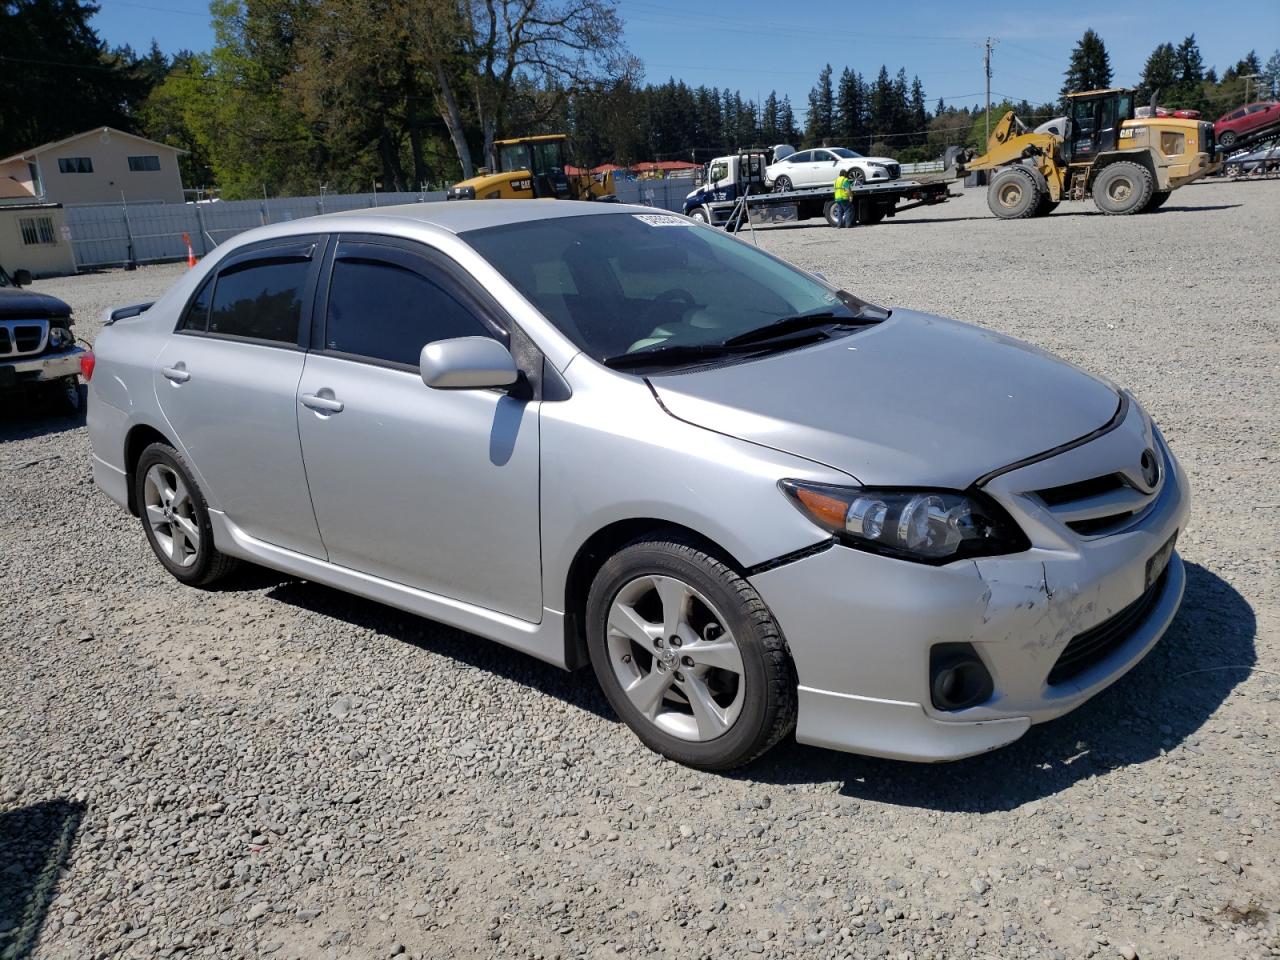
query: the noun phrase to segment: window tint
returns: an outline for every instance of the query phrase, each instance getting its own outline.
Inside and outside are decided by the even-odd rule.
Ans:
[[[325,349],[372,359],[417,366],[422,347],[429,342],[462,336],[494,336],[491,329],[441,285],[427,278],[436,270],[421,259],[391,248],[383,252],[368,244],[343,244],[335,260],[329,293]]]
[[[309,260],[290,259],[286,260],[259,260],[235,266],[218,274],[209,317],[208,333],[251,338],[282,343],[296,343],[301,312],[303,291],[311,265]]]
[[[93,173],[93,165],[92,158],[86,157],[64,157],[58,159],[58,163],[60,172],[65,174],[74,173],[84,173],[89,174]]]
[[[209,303],[213,287],[213,277],[211,276],[204,282],[191,303],[179,324],[178,329],[202,332],[207,330],[209,315]]]
[[[145,155],[141,156],[132,156],[128,157],[128,165],[131,172],[152,172],[161,170],[159,157],[154,155]]]

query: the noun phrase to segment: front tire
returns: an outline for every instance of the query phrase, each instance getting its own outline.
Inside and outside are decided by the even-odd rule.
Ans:
[[[696,207],[689,212],[690,218],[702,224],[710,224],[710,219],[705,207]]]
[[[1092,188],[1094,203],[1101,212],[1110,215],[1131,215],[1142,211],[1146,208],[1154,189],[1154,179],[1148,168],[1136,163],[1125,161],[1109,164],[1095,178]]]
[[[183,456],[167,443],[153,443],[144,450],[134,471],[135,499],[146,536],[158,560],[179,582],[194,586],[209,586],[228,575],[238,565],[238,561],[219,552],[215,547],[205,498]]]
[[[1022,219],[1035,216],[1041,201],[1041,192],[1033,174],[1026,167],[1012,166],[999,170],[988,184],[988,206],[994,215],[1003,219]]]
[[[1238,137],[1236,131],[1227,130],[1222,133],[1218,140],[1218,145],[1223,148],[1231,148],[1235,143]]]
[[[864,185],[866,181],[866,173],[860,168],[855,167],[850,178],[854,186],[856,187]]]
[[[591,664],[603,691],[618,715],[650,749],[687,766],[716,771],[737,768],[761,756],[794,728],[796,713],[796,679],[790,654],[776,622],[755,589],[732,568],[693,543],[675,537],[637,541],[623,548],[602,566],[591,587],[585,612]]]

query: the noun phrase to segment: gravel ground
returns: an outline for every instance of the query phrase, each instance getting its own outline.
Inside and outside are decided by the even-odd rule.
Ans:
[[[704,775],[655,758],[613,717],[587,672],[571,676],[477,638],[268,571],[250,571],[214,593],[181,588],[151,557],[139,527],[92,487],[84,425],[23,408],[0,413],[0,957],[586,957],[1205,958],[1279,957],[1277,863],[1280,576],[1271,526],[1277,515],[1280,183],[1196,184],[1155,215],[1110,219],[1065,205],[1049,219],[1006,223],[989,218],[981,193],[844,235],[814,225],[759,230],[759,243],[874,300],[949,314],[1025,338],[1137,390],[1192,476],[1196,519],[1179,541],[1190,572],[1185,606],[1165,641],[1128,677],[1084,707],[992,755],[943,766],[916,766],[784,745],[738,776]],[[101,308],[155,297],[182,269],[166,266],[36,283],[73,303],[90,340]]]

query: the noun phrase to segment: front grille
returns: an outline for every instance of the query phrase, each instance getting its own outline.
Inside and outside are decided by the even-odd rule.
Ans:
[[[1105,658],[1132,636],[1145,620],[1161,595],[1168,577],[1168,567],[1138,599],[1113,616],[1075,637],[1067,644],[1048,676],[1047,683],[1052,686],[1070,680]]]
[[[0,321],[0,357],[12,357],[38,354],[44,348],[48,324],[44,321]]]
[[[1078,535],[1091,537],[1104,535],[1122,527],[1147,507],[1159,491],[1147,493],[1136,488],[1124,473],[1115,472],[1062,485],[1033,491],[1034,496],[1063,524]]]
[[[901,174],[901,169],[899,164],[895,163],[885,164],[886,169],[888,173],[889,179],[898,179]]]

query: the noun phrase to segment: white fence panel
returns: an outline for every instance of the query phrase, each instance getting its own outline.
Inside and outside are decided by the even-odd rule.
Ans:
[[[444,201],[444,192],[337,195],[205,203],[166,204],[162,203],[67,206],[66,215],[77,262],[82,268],[180,260],[188,255],[184,235],[189,237],[195,254],[201,257],[237,233],[267,224],[290,221],[326,213],[402,204]]]

